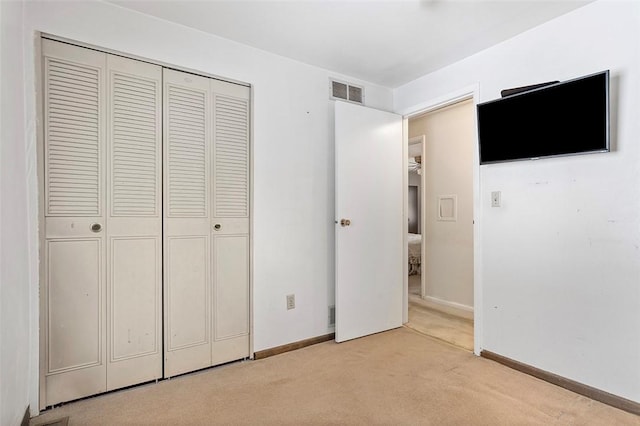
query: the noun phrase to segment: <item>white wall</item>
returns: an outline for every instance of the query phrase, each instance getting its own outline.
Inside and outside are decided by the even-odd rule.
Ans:
[[[480,180],[480,211],[482,307],[483,348],[640,403],[640,142],[640,3],[599,1],[576,10],[500,44],[401,87],[395,91],[395,110],[402,111],[479,83],[481,102],[498,98],[500,89],[559,79],[563,80],[607,69],[611,69],[612,135],[613,152],[609,153],[482,166]],[[490,191],[502,190],[502,208],[490,208]]]
[[[334,304],[334,226],[333,103],[328,100],[330,76],[364,85],[366,105],[389,111],[393,107],[391,90],[277,56],[227,40],[102,2],[33,2],[25,3],[25,44],[28,130],[35,124],[34,61],[33,37],[36,30],[91,44],[252,84],[254,88],[253,130],[254,134],[254,342],[256,351],[332,332],[328,325],[328,305]],[[29,169],[27,194],[35,202],[29,212],[30,227],[37,229],[35,152],[27,148],[27,161]],[[31,234],[31,273],[37,277],[37,235]],[[296,294],[296,309],[287,311],[285,294]],[[36,135],[29,130],[28,147],[33,145]],[[33,279],[29,286],[37,291],[37,279]],[[18,170],[15,179],[24,176],[24,170]],[[37,308],[37,297],[32,297],[32,307]],[[16,152],[16,158],[24,158],[25,152]],[[32,335],[37,336],[37,328],[32,327]]]
[[[0,424],[5,425],[19,424],[29,403],[29,379],[30,375],[29,338],[30,332],[28,242],[26,161],[25,157],[24,96],[22,25],[23,4],[18,2],[0,2],[0,94],[0,247]]]

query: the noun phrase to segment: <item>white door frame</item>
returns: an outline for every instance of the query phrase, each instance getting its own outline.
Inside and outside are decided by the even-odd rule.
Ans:
[[[473,237],[474,271],[473,275],[474,297],[474,354],[479,356],[482,349],[482,290],[481,267],[480,225],[481,221],[480,194],[480,173],[477,131],[474,135],[473,174],[473,215],[474,219],[473,230]],[[479,83],[464,87],[440,97],[423,102],[396,112],[403,116],[403,144],[404,148],[403,163],[404,171],[408,170],[408,120],[413,117],[427,113],[462,101],[472,99],[475,107],[479,102]],[[403,302],[403,321],[408,322],[408,273],[404,273],[403,280],[404,295]],[[408,224],[408,187],[406,182],[404,192],[404,223]],[[405,230],[403,258],[405,268],[407,268],[408,262],[407,233]],[[477,115],[474,115],[474,125],[477,130]],[[424,291],[425,284],[423,279],[422,286]],[[424,256],[424,241],[422,250]]]

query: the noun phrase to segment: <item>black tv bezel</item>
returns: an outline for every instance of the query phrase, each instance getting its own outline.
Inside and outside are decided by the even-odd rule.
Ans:
[[[610,142],[611,144],[610,125],[610,70],[606,70],[590,74],[533,89],[485,102],[477,104],[476,109],[477,132],[478,144],[478,154],[479,164],[482,165],[526,161],[536,161],[542,159],[602,153],[606,153],[611,151]],[[536,92],[543,91],[577,81],[597,76],[605,74],[605,104],[606,115],[605,119],[606,135],[606,147],[601,149],[560,154],[546,155],[502,160],[488,161],[482,161],[482,156],[480,130],[481,124],[479,114],[479,107],[485,105],[504,101],[510,99],[527,95]]]

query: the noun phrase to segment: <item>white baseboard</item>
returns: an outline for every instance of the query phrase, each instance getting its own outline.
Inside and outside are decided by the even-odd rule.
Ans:
[[[448,301],[430,296],[426,296],[420,300],[424,305],[430,308],[434,309],[453,315],[461,317],[468,319],[474,319],[474,310],[472,306],[464,305],[459,303],[453,302]]]

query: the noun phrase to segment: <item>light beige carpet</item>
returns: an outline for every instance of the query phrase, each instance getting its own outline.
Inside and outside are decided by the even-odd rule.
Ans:
[[[319,425],[338,424],[373,425],[639,425],[638,417],[583,397],[405,328],[394,330],[340,344],[328,342],[257,361],[236,363],[165,381],[64,405],[32,420],[32,425],[39,425],[49,420],[69,414],[69,425],[197,425],[226,424],[263,425]]]
[[[420,295],[421,289],[420,275],[409,276],[409,288],[408,321],[407,326],[417,331],[442,340],[473,352],[474,338],[473,321],[450,314],[431,308],[421,299]]]

